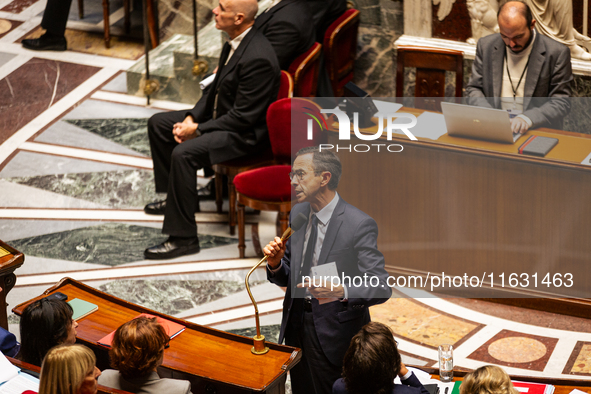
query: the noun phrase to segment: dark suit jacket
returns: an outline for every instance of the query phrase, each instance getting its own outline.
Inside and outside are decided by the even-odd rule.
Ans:
[[[183,380],[160,378],[156,372],[152,372],[146,376],[141,378],[125,379],[118,370],[106,369],[98,379],[98,383],[105,386],[138,394],[159,394],[163,393],[170,394],[191,394],[191,385],[189,381]]]
[[[283,0],[266,12],[261,13],[255,20],[255,27],[259,29],[269,41],[275,50],[280,66],[282,70],[287,70],[292,62],[300,55],[307,51],[315,42],[314,30],[311,27],[312,16],[305,0]]]
[[[562,128],[562,120],[570,111],[570,102],[568,98],[571,94],[571,83],[573,79],[570,54],[568,47],[541,34],[537,33],[534,41],[524,86],[524,115],[531,119],[534,127],[543,127]],[[472,68],[472,74],[466,89],[469,104],[501,108],[500,98],[502,85],[505,46],[500,34],[494,34],[482,38],[478,41],[475,59]]]
[[[392,390],[392,394],[429,394],[429,393],[420,382],[413,372],[407,380],[403,380],[401,385],[397,384],[394,385],[394,389]],[[334,383],[332,391],[333,394],[348,394],[345,383],[343,377]]]
[[[280,82],[280,71],[276,56],[270,44],[263,34],[253,27],[244,38],[226,65],[224,65],[230,51],[230,46],[227,42],[223,47],[218,66],[218,71],[211,87],[189,113],[199,125],[198,129],[202,134],[220,131],[233,133],[232,138],[237,136],[251,145],[257,145],[269,140],[266,122],[266,112],[269,105],[276,100]],[[210,158],[213,164],[249,153],[247,152],[230,152],[237,148],[230,143],[210,152]],[[216,95],[218,96],[217,103],[217,118],[213,119]],[[228,133],[219,133],[220,137],[228,139]]]
[[[347,10],[347,0],[307,0],[311,11],[313,15],[314,22],[316,27],[316,41],[320,43],[324,43],[324,35],[329,26]]]
[[[318,261],[318,265],[335,262],[340,276],[344,274],[351,277],[364,275],[377,277],[380,283],[375,287],[362,287],[348,286],[348,302],[335,301],[320,305],[316,299],[312,299],[313,317],[318,338],[326,357],[336,366],[340,366],[351,339],[362,327],[370,321],[368,306],[384,302],[391,296],[391,290],[387,285],[387,273],[384,267],[384,258],[377,248],[378,227],[375,221],[370,216],[340,199],[331,217]],[[283,312],[279,344],[291,330],[297,330],[303,318],[301,309],[293,308],[296,312],[291,313],[294,302],[292,284],[294,287],[301,278],[293,280],[301,270],[305,232],[305,228],[301,228],[287,241],[286,250],[280,270],[274,273],[267,269],[269,280],[278,285],[287,287],[283,308]],[[294,218],[302,212],[307,218],[311,210],[309,203],[300,203],[292,208],[291,214]]]

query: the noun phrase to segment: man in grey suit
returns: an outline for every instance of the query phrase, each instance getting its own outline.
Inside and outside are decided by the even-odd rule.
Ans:
[[[330,151],[319,151],[318,147],[308,147],[298,152],[290,175],[298,203],[292,209],[292,218],[302,214],[309,218],[306,228],[298,231],[285,244],[278,236],[263,249],[268,258],[267,269],[268,279],[279,286],[286,287],[279,341],[302,349],[302,359],[290,372],[293,394],[331,393],[333,384],[341,375],[343,359],[352,337],[366,324],[370,321],[369,306],[385,302],[391,296],[391,290],[388,286],[383,254],[377,250],[378,225],[371,217],[344,201],[336,191],[342,170],[338,157]],[[314,269],[332,270],[331,275],[341,278],[349,277],[352,281],[331,288],[314,282],[312,286],[303,283],[305,276],[310,276]],[[362,278],[366,278],[364,284],[358,281]]]
[[[527,4],[520,1],[509,1],[500,8],[498,14],[498,22],[500,33],[481,38],[478,43],[470,80],[466,88],[469,103],[474,105],[506,109],[517,115],[511,119],[511,126],[514,133],[523,133],[530,128],[539,127],[562,128],[562,119],[569,113],[572,76],[570,52],[567,47],[535,31],[535,21]]]

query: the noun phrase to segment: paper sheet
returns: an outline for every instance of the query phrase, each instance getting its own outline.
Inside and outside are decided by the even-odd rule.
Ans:
[[[581,164],[591,166],[591,153],[589,153],[585,159],[581,162]]]
[[[447,130],[445,120],[443,114],[440,114],[428,112],[424,112],[424,113],[417,117],[417,125],[410,129],[414,136],[436,140],[443,135],[447,133]]]
[[[4,354],[0,352],[0,384],[5,382],[17,376],[19,372],[19,370],[16,366],[12,365],[4,355]]]
[[[29,375],[24,373],[20,373],[9,381],[1,385],[0,386],[0,394],[20,394],[27,390],[31,390],[37,392],[39,391],[39,380]]]

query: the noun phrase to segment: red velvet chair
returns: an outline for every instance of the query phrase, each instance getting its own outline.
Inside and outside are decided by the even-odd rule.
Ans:
[[[243,172],[234,178],[234,184],[236,188],[238,204],[239,250],[240,258],[245,258],[245,205],[257,210],[278,211],[277,233],[281,234],[288,228],[288,218],[292,203],[292,193],[289,175],[292,165],[284,164],[268,166]],[[323,134],[321,129],[316,121],[312,121],[313,133],[312,141],[307,139],[307,124],[311,114],[323,123],[324,115],[320,113],[320,107],[312,101],[294,98],[279,100],[271,105],[267,113],[267,122],[269,130],[269,135],[275,161],[279,163],[291,163],[291,159],[302,147],[317,145],[322,142]],[[260,244],[258,244],[258,234],[253,233],[253,241],[256,251],[260,254]]]
[[[294,84],[292,76],[286,71],[282,70],[281,73],[281,80],[280,87],[277,99],[278,100],[285,98],[292,98],[293,96]]]
[[[233,159],[213,166],[215,172],[216,202],[217,212],[222,214],[223,196],[223,175],[227,176],[228,180],[229,220],[230,232],[231,236],[235,234],[236,217],[236,194],[233,181],[235,176],[242,172],[265,165],[273,164],[273,153],[271,148],[260,154]],[[277,100],[293,97],[293,80],[290,74],[282,70],[281,77],[280,87]]]
[[[359,15],[359,11],[355,9],[349,9],[329,26],[324,37],[324,53],[326,69],[327,69],[335,97],[342,97],[344,93],[344,86],[353,79],[354,62],[356,57],[358,30],[360,20]]]
[[[320,59],[320,52],[322,45],[316,42],[309,50],[295,59],[290,66],[288,70],[294,81],[294,97],[314,97],[316,96]]]

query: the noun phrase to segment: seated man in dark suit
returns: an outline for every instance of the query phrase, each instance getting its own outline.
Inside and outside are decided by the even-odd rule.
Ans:
[[[166,242],[147,249],[144,254],[147,259],[165,259],[198,252],[200,248],[194,214],[198,206],[198,197],[196,185],[196,171],[201,168],[242,156],[257,152],[269,146],[266,118],[267,107],[277,98],[280,80],[280,70],[274,50],[263,34],[253,27],[258,5],[256,0],[220,0],[219,5],[213,10],[217,28],[229,34],[230,41],[223,46],[215,79],[208,91],[190,111],[180,111],[157,114],[150,118],[148,126],[157,192],[167,192],[167,200],[149,204],[143,209],[150,214],[165,214],[162,232],[170,236]]]
[[[509,110],[516,115],[511,120],[511,126],[514,133],[525,133],[529,128],[542,127],[562,128],[562,120],[570,111],[571,84],[573,80],[570,51],[566,46],[537,32],[534,28],[535,23],[528,5],[520,1],[509,1],[499,8],[498,21],[500,33],[481,38],[478,42],[470,80],[466,88],[469,103],[475,105]]]
[[[324,35],[329,26],[347,10],[347,0],[307,0],[311,11],[313,15],[314,23],[316,27],[316,42],[323,43],[324,39]]]
[[[337,380],[333,386],[333,394],[360,394],[379,393],[406,394],[425,394],[429,393],[420,382],[413,372],[409,371],[401,360],[391,329],[382,323],[370,322],[364,326],[352,339],[344,358],[343,367],[343,378]],[[402,384],[393,384],[396,376],[400,377]]]
[[[275,50],[280,66],[282,70],[287,70],[292,62],[300,55],[307,51],[315,42],[314,30],[310,28],[311,24],[312,16],[305,0],[275,0],[270,7],[256,18],[255,23],[255,27],[261,31],[269,41]]]
[[[47,50],[64,51],[68,48],[65,36],[65,31],[72,0],[48,0],[43,16],[41,25],[46,31],[41,37],[33,39],[26,39],[22,40],[22,47],[33,50]]]

